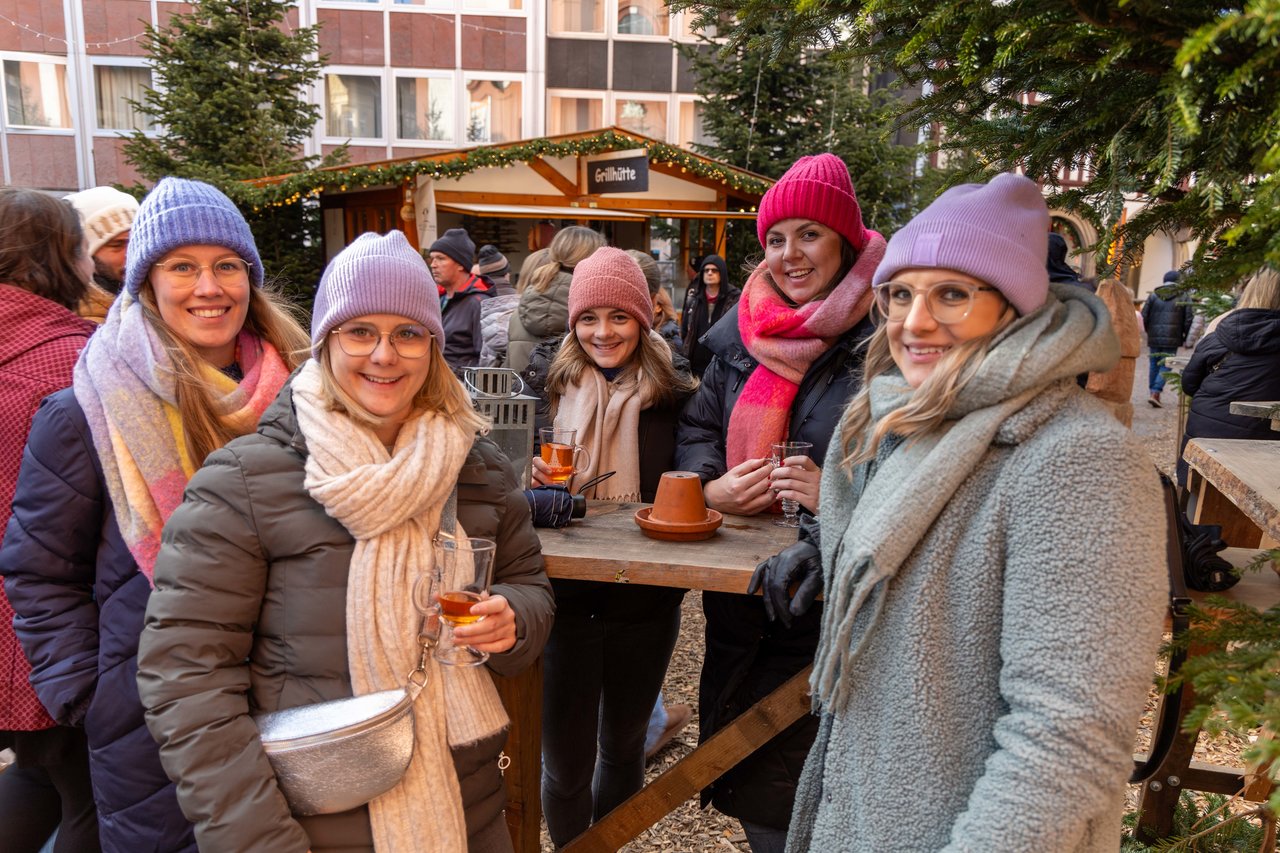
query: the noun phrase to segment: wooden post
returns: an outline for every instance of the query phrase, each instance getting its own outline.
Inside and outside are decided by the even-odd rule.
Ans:
[[[564,848],[564,853],[613,853],[658,821],[808,712],[811,707],[808,686],[811,664],[747,710],[656,779],[616,808]]]
[[[504,773],[507,792],[506,818],[515,853],[540,853],[541,710],[542,706],[542,658],[540,657],[523,672],[513,677],[494,676],[495,685],[511,720],[505,752],[510,762]]]

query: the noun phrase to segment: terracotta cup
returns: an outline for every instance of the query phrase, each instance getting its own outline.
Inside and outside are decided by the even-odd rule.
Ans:
[[[654,521],[675,524],[685,524],[700,523],[706,520],[707,512],[700,479],[695,473],[682,471],[663,472],[659,483],[650,517]]]

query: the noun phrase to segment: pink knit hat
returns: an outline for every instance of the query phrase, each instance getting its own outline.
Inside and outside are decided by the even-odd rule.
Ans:
[[[758,238],[763,248],[768,230],[776,223],[791,218],[807,218],[829,227],[849,240],[855,250],[861,250],[868,238],[848,169],[835,154],[825,153],[819,155],[800,157],[765,194],[760,203],[757,221]]]
[[[1043,306],[1049,289],[1046,262],[1050,216],[1038,185],[1028,178],[1005,172],[986,184],[964,184],[950,188],[890,238],[885,255],[873,277],[873,286],[892,279],[900,271],[913,268],[943,268],[962,272],[996,287],[1022,316]]]
[[[649,295],[646,279],[637,262],[622,250],[606,246],[598,249],[587,258],[577,264],[573,272],[568,301],[570,328],[576,323],[581,314],[590,309],[604,307],[623,310],[637,320],[643,329],[648,330],[652,327],[653,304]]]

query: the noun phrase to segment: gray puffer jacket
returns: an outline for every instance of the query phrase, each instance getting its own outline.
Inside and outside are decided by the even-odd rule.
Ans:
[[[519,372],[527,367],[534,347],[543,340],[564,336],[568,328],[568,296],[572,273],[563,267],[552,280],[547,288],[541,291],[528,286],[523,292],[515,312],[511,315],[508,338],[508,361],[506,366]]]
[[[138,682],[151,733],[158,740],[165,769],[178,783],[179,799],[186,815],[196,823],[200,849],[215,851],[373,850],[367,808],[307,818],[291,815],[259,742],[251,715],[350,696],[345,611],[347,577],[354,541],[346,529],[310,497],[303,484],[307,451],[287,385],[262,418],[257,434],[238,439],[211,455],[190,482],[183,502],[166,525],[140,647]],[[507,597],[517,616],[517,643],[510,652],[491,656],[488,666],[497,674],[512,675],[536,660],[548,637],[555,607],[528,508],[507,460],[490,440],[478,437],[462,467],[457,486],[459,523],[473,536],[495,539],[499,547],[493,592]],[[506,796],[497,764],[505,733],[453,752],[470,838],[502,818]]]

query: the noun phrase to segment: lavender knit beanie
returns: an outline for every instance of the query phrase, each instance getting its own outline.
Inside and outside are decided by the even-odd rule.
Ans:
[[[313,356],[317,357],[328,333],[343,322],[368,314],[391,314],[406,317],[424,326],[435,339],[438,346],[443,346],[444,334],[437,288],[423,257],[410,246],[404,234],[398,230],[382,235],[371,232],[364,233],[332,259],[323,273],[314,301],[311,334]]]
[[[226,247],[251,264],[249,272],[252,283],[260,287],[263,281],[263,267],[253,236],[245,219],[232,201],[214,186],[198,181],[169,177],[163,179],[144,199],[133,219],[127,255],[124,289],[135,297],[153,265],[174,249],[190,245],[214,245]]]
[[[913,268],[944,268],[965,273],[997,288],[1022,316],[1032,312],[1044,305],[1048,290],[1046,263],[1050,217],[1038,184],[1014,173],[1002,173],[986,184],[962,184],[946,191],[890,238],[885,256],[874,275],[873,286],[892,279],[900,271]]]
[[[846,238],[856,250],[861,250],[868,239],[849,172],[843,161],[831,153],[800,157],[765,194],[760,203],[757,224],[758,238],[763,248],[768,230],[776,223],[791,218],[807,218],[829,227]]]
[[[652,329],[653,304],[650,297],[646,280],[637,262],[622,250],[608,246],[600,248],[575,266],[570,287],[568,301],[570,328],[576,323],[581,314],[587,310],[600,307],[617,308],[633,316],[644,330]]]

